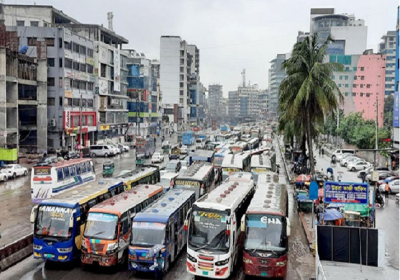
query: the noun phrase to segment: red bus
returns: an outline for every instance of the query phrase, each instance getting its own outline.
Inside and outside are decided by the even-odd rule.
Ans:
[[[288,258],[288,238],[290,235],[290,223],[288,217],[288,198],[286,186],[278,184],[277,179],[277,173],[269,172],[263,172],[258,174],[258,186],[253,198],[247,210],[246,215],[241,218],[241,229],[245,236],[243,256],[243,272],[247,275],[276,278],[274,277],[284,278],[287,272]]]

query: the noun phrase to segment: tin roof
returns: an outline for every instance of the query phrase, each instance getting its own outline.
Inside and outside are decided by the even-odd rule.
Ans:
[[[166,223],[172,214],[176,212],[192,195],[194,200],[195,193],[194,191],[186,190],[179,190],[173,189],[160,198],[154,202],[141,212],[136,214],[133,220],[135,222],[155,222]]]
[[[114,212],[118,212],[121,214],[127,211],[136,205],[140,204],[147,199],[163,191],[163,187],[159,185],[139,185],[131,189],[113,197],[102,202],[91,208],[89,212],[108,212],[106,211]]]

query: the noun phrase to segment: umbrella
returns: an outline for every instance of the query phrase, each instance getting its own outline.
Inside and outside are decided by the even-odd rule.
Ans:
[[[343,216],[338,210],[334,209],[326,209],[324,213],[320,213],[320,219],[324,218],[324,221],[332,221],[340,219],[344,218],[343,217]]]
[[[304,182],[311,181],[311,177],[310,175],[306,175],[302,174],[300,175],[296,178],[296,182]]]

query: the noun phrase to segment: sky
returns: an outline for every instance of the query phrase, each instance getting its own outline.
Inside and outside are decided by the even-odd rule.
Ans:
[[[113,20],[114,32],[128,39],[129,43],[126,47],[145,54],[149,59],[160,59],[160,37],[164,35],[177,35],[190,44],[195,44],[200,50],[200,80],[207,89],[209,84],[223,84],[224,97],[228,95],[228,91],[236,90],[242,80],[241,71],[246,68],[246,80],[252,84],[258,84],[261,89],[267,88],[269,63],[279,53],[289,53],[295,43],[298,31],[310,31],[310,8],[335,8],[335,13],[355,14],[356,18],[364,19],[368,29],[368,37],[367,48],[376,50],[381,37],[389,30],[395,30],[398,0],[249,0],[115,0],[111,1],[101,0],[36,0],[32,1],[18,0],[4,0],[4,4],[25,4],[50,5],[81,22],[108,26],[107,12],[112,11],[114,16]]]

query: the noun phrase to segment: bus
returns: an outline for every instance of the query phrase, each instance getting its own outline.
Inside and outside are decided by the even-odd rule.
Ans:
[[[160,172],[158,167],[156,166],[141,166],[141,167],[118,176],[116,178],[123,181],[127,188],[128,189],[130,189],[137,185],[142,184],[155,184],[159,182],[160,182]]]
[[[247,275],[266,277],[276,277],[283,278],[286,276],[288,261],[288,248],[289,250],[288,238],[290,235],[290,223],[288,217],[288,196],[286,186],[279,184],[273,178],[278,178],[278,173],[260,173],[257,190],[246,212],[241,221],[241,230],[245,237],[243,255],[243,272]]]
[[[159,184],[164,187],[164,193],[165,193],[171,189],[173,188],[175,180],[178,176],[180,174],[171,172],[166,172],[161,175],[160,182]]]
[[[199,161],[213,163],[214,159],[215,152],[213,151],[201,149],[197,149],[195,152],[190,154],[189,157],[189,163],[191,164],[194,162]]]
[[[220,133],[223,134],[228,134],[230,131],[230,127],[228,125],[224,124],[225,125],[221,125],[220,128]]]
[[[224,182],[207,195],[195,202],[186,219],[185,226],[188,230],[187,255],[187,271],[191,274],[204,277],[225,279],[229,277],[234,268],[240,261],[239,256],[243,246],[243,238],[240,233],[240,222],[255,192],[254,180],[233,180],[230,179]],[[248,172],[247,177],[252,176]],[[242,179],[239,173],[238,179]],[[240,173],[244,175],[245,171]]]
[[[213,164],[214,168],[216,168],[221,169],[222,163],[225,156],[225,155],[230,153],[230,151],[225,149],[224,150],[220,150],[220,151],[215,153],[214,156],[214,160]]]
[[[276,172],[276,156],[274,152],[270,152],[272,153],[266,153],[254,155],[252,155],[251,160],[251,165],[250,167],[251,171],[255,177],[255,181],[257,181],[257,174],[261,172],[265,172],[269,171]]]
[[[136,139],[136,155],[144,155],[145,158],[149,158],[154,154],[155,150],[155,141],[154,137],[150,136],[148,136],[145,138],[141,136],[137,136]]]
[[[182,175],[180,175],[175,179],[174,186],[175,189],[189,189],[194,191],[196,199],[197,199],[205,194],[213,188],[215,184],[215,174],[213,166],[211,163],[201,162],[195,162],[188,167]]]
[[[248,141],[249,149],[257,149],[259,146],[259,139],[257,138],[253,138]]]
[[[251,128],[250,132],[251,138],[255,138],[259,139],[261,135],[261,130],[259,128],[255,127]]]
[[[233,154],[240,153],[244,151],[248,150],[249,146],[248,143],[247,143],[243,141],[240,141],[230,146],[230,149]]]
[[[31,194],[32,202],[36,204],[42,201],[69,189],[82,185],[95,180],[96,177],[95,170],[92,160],[87,158],[83,159],[70,159],[72,160],[58,162],[54,164],[41,164],[33,166],[31,174]]]
[[[34,224],[33,235],[33,255],[35,259],[43,259],[55,262],[67,262],[72,261],[79,257],[82,241],[82,236],[88,212],[91,207],[124,191],[124,186],[121,180],[110,179],[80,186],[65,192],[55,197],[43,201],[38,205],[34,206],[31,213],[30,221]]]
[[[224,143],[228,141],[232,136],[232,134],[230,133],[226,134],[219,134],[214,136],[215,141]]]
[[[192,131],[187,131],[182,133],[182,144],[185,145],[190,146],[194,144],[195,142],[195,133]]]
[[[251,159],[250,153],[246,152],[241,152],[243,153],[233,154],[226,154],[222,163],[222,172],[223,180],[225,180],[231,173],[236,172],[241,172],[245,171],[248,172],[250,171],[250,167]]]
[[[149,206],[141,212],[136,214],[132,222],[132,237],[129,249],[129,269],[134,271],[151,272],[155,272],[155,258],[159,253],[164,259],[164,271],[168,271],[172,262],[174,262],[183,248],[186,244],[187,236],[187,232],[183,230],[185,217],[188,211],[192,206],[195,200],[195,192],[188,190],[172,190]]]
[[[155,185],[139,185],[134,188],[104,201],[91,208],[89,211],[83,235],[81,250],[81,261],[83,265],[90,264],[98,264],[101,266],[114,266],[118,264],[125,263],[128,259],[128,249],[131,238],[131,232],[132,218],[144,208],[163,195],[163,187]]]

